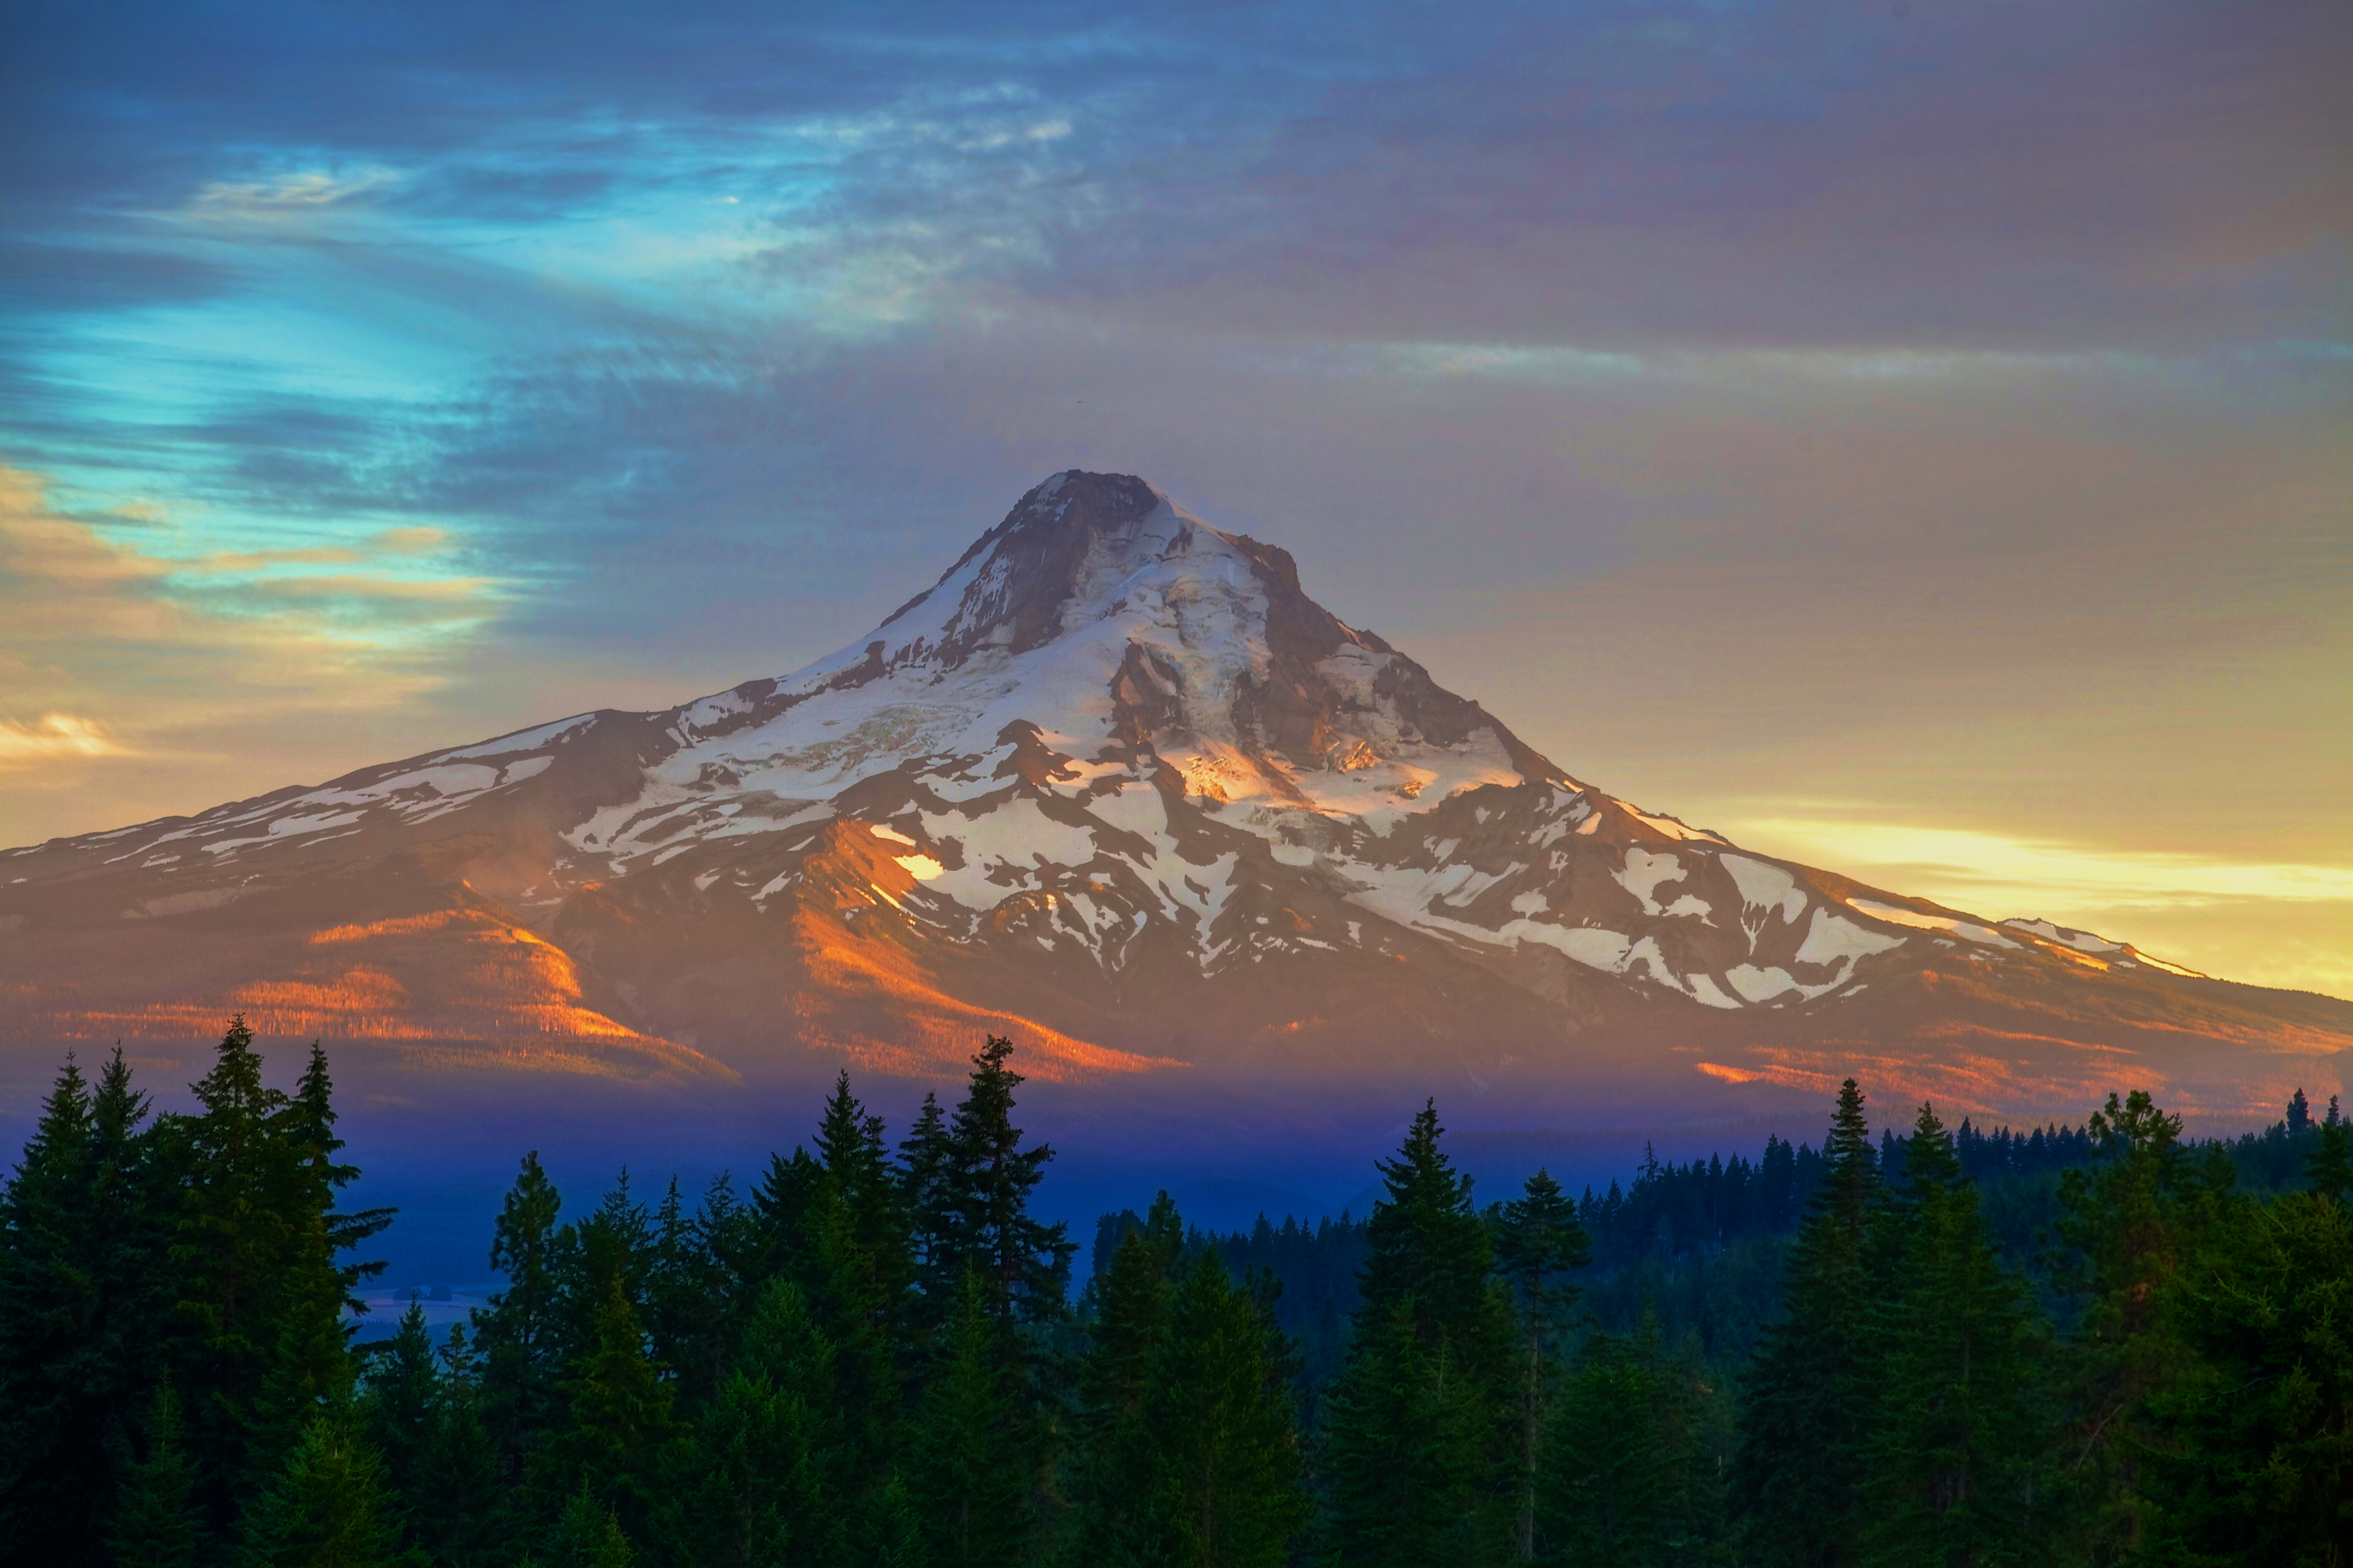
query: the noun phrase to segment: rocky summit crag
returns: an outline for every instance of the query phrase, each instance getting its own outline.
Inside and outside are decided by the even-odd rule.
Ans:
[[[1955,910],[1760,855],[1581,783],[1398,650],[1308,599],[1284,551],[1205,525],[1137,478],[1071,472],[1052,476],[873,634],[809,667],[655,713],[598,711],[209,811],[0,854],[0,1038],[26,1081],[71,1045],[179,1056],[239,1009],[265,1037],[328,1038],[343,1068],[410,1101],[481,1093],[517,1072],[726,1093],[853,1068],[920,1079],[955,1073],[984,1031],[1014,1035],[1033,1078],[1144,1092],[1147,1101],[1411,1083],[1493,1100],[1502,1124],[1577,1114],[1734,1113],[1820,1092],[1850,1069],[1961,1113],[2070,1111],[2127,1079],[2182,1110],[2230,1115],[2276,1106],[2291,1085],[2334,1091],[2353,1036],[2353,1004],[2215,982],[2087,932]]]

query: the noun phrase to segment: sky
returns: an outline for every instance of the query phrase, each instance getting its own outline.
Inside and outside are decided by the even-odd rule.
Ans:
[[[0,31],[0,844],[123,826],[597,707],[653,708],[803,664],[874,625],[1050,471],[1138,472],[1212,522],[1286,546],[1320,603],[1397,642],[1582,779],[1755,847],[1989,915],[2054,918],[2230,978],[2353,995],[2353,10],[2338,3],[1264,5],[399,4],[12,5]]]

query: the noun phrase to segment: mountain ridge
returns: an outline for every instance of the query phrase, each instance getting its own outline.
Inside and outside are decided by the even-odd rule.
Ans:
[[[952,1075],[981,1031],[1017,1034],[1032,1076],[1067,1084],[1460,1081],[1557,1103],[1644,1105],[1691,1096],[1736,1110],[1778,1093],[1811,1093],[1857,1060],[1957,1109],[2021,1113],[2079,1104],[2126,1069],[2217,1114],[2277,1104],[2286,1079],[2325,1085],[2353,1042],[2353,1005],[2217,983],[2122,943],[2035,919],[1989,919],[1757,853],[1581,782],[1387,642],[1317,605],[1281,548],[1211,527],[1136,477],[1063,471],[1042,483],[871,634],[805,667],[647,714],[601,710],[177,817],[0,853],[0,982],[15,1004],[0,1051],[109,1038],[164,1042],[241,1005],[266,1034],[333,1036],[403,1093],[435,1094],[437,1075],[553,1072],[716,1093],[849,1066],[909,1078]]]

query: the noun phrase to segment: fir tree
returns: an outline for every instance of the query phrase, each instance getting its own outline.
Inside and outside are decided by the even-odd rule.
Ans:
[[[1032,1322],[1057,1317],[1063,1309],[1071,1256],[1077,1251],[1061,1224],[1039,1222],[1029,1212],[1029,1200],[1053,1154],[1050,1145],[1021,1148],[1023,1133],[1011,1123],[1015,1090],[1025,1079],[1007,1066],[1013,1046],[1004,1037],[991,1037],[974,1060],[967,1093],[949,1123],[950,1205],[955,1215],[956,1267],[969,1269],[983,1284],[989,1314],[1013,1321]]]
[[[363,1431],[383,1460],[388,1487],[405,1501],[415,1498],[424,1458],[435,1443],[435,1418],[439,1391],[436,1355],[421,1305],[413,1299],[398,1321],[394,1334],[375,1350],[359,1406]]]
[[[654,1541],[667,1526],[665,1481],[678,1467],[687,1429],[673,1415],[671,1391],[647,1353],[645,1336],[619,1273],[607,1274],[603,1301],[594,1320],[593,1333],[563,1385],[566,1417],[538,1456],[542,1495],[564,1496],[567,1489],[585,1490],[616,1516],[633,1543]]]
[[[2345,1331],[2353,1315],[2353,1224],[2335,1195],[2297,1193],[2267,1204],[2230,1196],[2183,1267],[2165,1283],[2163,1312],[2192,1359],[2168,1386],[2152,1392],[2140,1414],[2150,1440],[2134,1451],[2147,1515],[2143,1551],[2148,1560],[2255,1568],[2260,1564],[2326,1564],[2353,1562],[2353,1342]]]
[[[1873,1329],[1877,1289],[1870,1247],[1881,1184],[1863,1111],[1863,1096],[1852,1078],[1842,1084],[1823,1154],[1826,1165],[1787,1260],[1782,1317],[1767,1328],[1757,1354],[1746,1370],[1733,1483],[1755,1550],[1766,1563],[1831,1568],[1855,1561],[1861,1521],[1860,1484],[1876,1372]]]
[[[533,1152],[524,1157],[517,1181],[503,1200],[494,1228],[489,1264],[507,1276],[507,1288],[470,1314],[480,1358],[483,1420],[510,1485],[522,1479],[532,1450],[553,1420],[564,1354],[560,1310],[556,1230],[562,1198]]]
[[[1367,1222],[1368,1252],[1349,1362],[1331,1396],[1324,1459],[1331,1501],[1326,1522],[1332,1544],[1350,1561],[1405,1562],[1437,1546],[1430,1521],[1444,1520],[1445,1550],[1460,1562],[1477,1561],[1512,1535],[1517,1511],[1516,1424],[1511,1421],[1514,1334],[1506,1290],[1492,1275],[1491,1234],[1472,1206],[1471,1185],[1439,1148],[1442,1132],[1432,1103],[1417,1115],[1396,1159],[1377,1163],[1388,1193]]]
[[[1145,1551],[1135,1561],[1201,1568],[1281,1568],[1314,1511],[1306,1489],[1292,1384],[1294,1369],[1272,1317],[1271,1281],[1237,1289],[1218,1252],[1204,1250],[1174,1290],[1141,1404],[1139,1426],[1152,1443],[1145,1488]]]
[[[70,1054],[48,1094],[0,1205],[0,1372],[7,1398],[0,1413],[0,1537],[28,1554],[61,1563],[89,1561],[96,1545],[104,1500],[104,1384],[113,1381],[100,1319],[102,1306],[90,1229],[95,1136],[89,1087]]]
[[[599,1500],[591,1489],[584,1488],[570,1498],[561,1514],[553,1536],[553,1562],[565,1568],[631,1568],[636,1553],[613,1509]]]
[[[1075,1443],[1069,1486],[1076,1514],[1072,1552],[1081,1562],[1112,1563],[1145,1560],[1151,1540],[1145,1517],[1152,1500],[1155,1434],[1150,1430],[1145,1405],[1159,1352],[1166,1337],[1178,1263],[1184,1254],[1184,1226],[1167,1193],[1161,1192],[1142,1222],[1124,1228],[1106,1269],[1092,1285],[1087,1297],[1089,1348],[1076,1368]]]
[[[312,1417],[286,1458],[283,1468],[255,1500],[244,1521],[242,1559],[251,1568],[422,1568],[422,1558],[402,1549],[393,1502],[383,1482],[380,1460],[343,1414],[328,1413]]]
[[[194,1568],[199,1543],[200,1522],[193,1500],[195,1469],[184,1446],[177,1397],[167,1383],[155,1389],[144,1426],[142,1457],[132,1460],[127,1467],[111,1521],[111,1560],[117,1568]],[[26,1537],[11,1536],[11,1541],[26,1542]]]
[[[1535,1556],[1535,1517],[1539,1441],[1544,1424],[1550,1363],[1548,1349],[1551,1335],[1579,1293],[1561,1277],[1590,1262],[1590,1241],[1577,1217],[1576,1206],[1543,1168],[1526,1182],[1523,1197],[1499,1206],[1493,1218],[1497,1270],[1511,1287],[1521,1315],[1524,1362],[1520,1393],[1522,1426],[1520,1511],[1515,1540],[1516,1555],[1525,1562]]]
[[[1368,1304],[1356,1314],[1347,1361],[1325,1400],[1326,1423],[1320,1452],[1326,1515],[1322,1525],[1326,1560],[1353,1568],[1407,1568],[1481,1561],[1471,1523],[1488,1469],[1482,1451],[1492,1433],[1480,1403],[1462,1397],[1466,1380],[1443,1337],[1426,1346],[1416,1326],[1414,1300],[1406,1296],[1378,1309]]]
[[[2311,1190],[2343,1204],[2353,1186],[2353,1124],[2348,1124],[2339,1112],[2337,1096],[2331,1095],[2327,1115],[2320,1127],[2314,1146],[2305,1158],[2306,1181]]]
[[[295,1309],[309,1306],[318,1259],[301,1256],[301,1244],[320,1240],[303,1222],[298,1175],[301,1156],[285,1137],[287,1096],[264,1085],[251,1032],[240,1015],[230,1022],[211,1071],[194,1087],[202,1114],[172,1121],[186,1165],[183,1205],[169,1258],[181,1281],[178,1311],[189,1337],[180,1357],[190,1449],[197,1469],[197,1497],[212,1531],[232,1534],[250,1468],[259,1467],[257,1481],[271,1474],[283,1431],[262,1399]]]
[[[461,1326],[453,1326],[439,1357],[440,1366],[433,1390],[429,1440],[410,1456],[412,1479],[402,1496],[410,1538],[438,1568],[489,1568],[510,1560],[503,1549],[517,1528],[498,1456],[481,1417],[477,1357],[472,1352]]]
[[[842,1074],[827,1103],[816,1140],[821,1177],[804,1213],[801,1279],[815,1322],[834,1352],[834,1384],[830,1403],[841,1416],[841,1439],[834,1450],[833,1482],[845,1497],[863,1497],[886,1480],[900,1445],[902,1396],[902,1346],[906,1333],[912,1271],[907,1222],[879,1117],[866,1114]]]
[[[1724,1561],[1721,1505],[1711,1453],[1704,1384],[1691,1368],[1676,1365],[1662,1352],[1656,1316],[1647,1311],[1630,1336],[1594,1335],[1588,1341],[1546,1429],[1540,1496],[1542,1560],[1609,1568],[1665,1568]]]
[[[2164,1113],[2143,1090],[2114,1096],[2086,1123],[2100,1162],[2091,1173],[2070,1169],[2061,1178],[2060,1279],[2084,1298],[2066,1365],[2073,1414],[2063,1467],[2078,1493],[2075,1510],[2085,1551],[2095,1553],[2136,1547],[2145,1539],[2150,1499],[2139,1484],[2140,1457],[2162,1439],[2148,1425],[2149,1402],[2185,1374],[2189,1355],[2161,1311],[2165,1286],[2196,1245],[2207,1190],[2179,1142],[2180,1119]]]
[[[992,1311],[992,1287],[976,1273],[968,1273],[958,1292],[913,1426],[907,1462],[907,1494],[918,1514],[922,1540],[931,1561],[967,1568],[1005,1568],[1026,1561],[1035,1527],[1031,1499],[1037,1470],[1035,1436],[1025,1411],[1016,1357],[1005,1345],[1014,1328]]]
[[[1900,1252],[1875,1340],[1883,1351],[1876,1419],[1867,1442],[1862,1492],[1869,1504],[1862,1537],[1866,1560],[1883,1563],[1974,1565],[2024,1561],[2044,1527],[2034,1508],[2047,1441],[2037,1398],[2044,1367],[2035,1311],[2024,1284],[2000,1267],[1972,1184],[1963,1178],[1951,1140],[1929,1106],[1924,1104],[1907,1145]]]

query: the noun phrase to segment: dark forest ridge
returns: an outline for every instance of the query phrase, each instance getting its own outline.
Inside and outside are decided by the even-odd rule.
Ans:
[[[1767,1146],[1757,1237],[1695,1239],[1724,1268],[1709,1310],[1743,1319],[1736,1336],[1663,1325],[1655,1300],[1622,1323],[1628,1241],[1586,1221],[1628,1217],[1620,1195],[1574,1202],[1544,1173],[1482,1212],[1446,1154],[1435,1106],[1415,1116],[1364,1225],[1326,1226],[1314,1246],[1348,1253],[1349,1310],[1286,1333],[1284,1281],[1228,1261],[1265,1238],[1201,1238],[1166,1199],[1107,1226],[1087,1289],[1071,1300],[1074,1242],[1029,1210],[1050,1151],[1018,1128],[1010,1043],[989,1039],[952,1110],[932,1098],[896,1144],[839,1079],[813,1137],[741,1194],[723,1180],[690,1213],[675,1187],[650,1209],[622,1183],[576,1222],[533,1154],[500,1209],[491,1258],[505,1286],[437,1348],[414,1307],[391,1338],[354,1350],[346,1307],[390,1214],[347,1211],[329,1066],[316,1048],[294,1092],[270,1090],[241,1020],[224,1037],[193,1113],[152,1117],[119,1052],[92,1085],[69,1062],[0,1205],[0,1559],[49,1564],[249,1563],[491,1568],[525,1563],[949,1565],[1627,1563],[2318,1562],[2347,1548],[2353,1358],[2331,1326],[2353,1281],[2353,1125],[2299,1101],[2242,1160],[2301,1162],[2292,1191],[2242,1191],[2226,1145],[2184,1146],[2175,1121],[2137,1090],[2042,1144],[2052,1226],[2028,1270],[2012,1264],[1962,1153],[2015,1169],[2031,1140],[1955,1140],[1929,1106],[1874,1149],[1860,1089],[1845,1083],[1820,1150]],[[1637,1178],[1636,1207],[1725,1177],[1722,1160]]]

